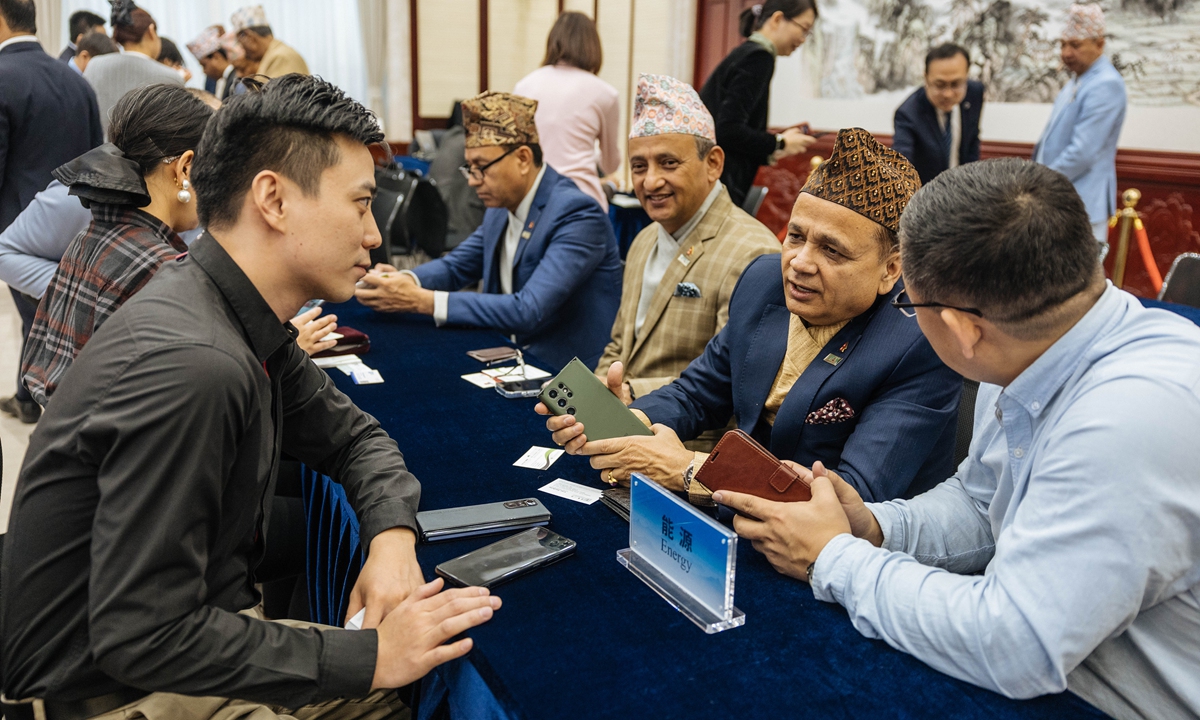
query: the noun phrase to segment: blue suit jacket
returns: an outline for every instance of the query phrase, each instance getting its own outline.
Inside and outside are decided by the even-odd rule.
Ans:
[[[633,407],[641,409],[654,422],[670,426],[684,441],[698,436],[703,430],[723,428],[733,415],[739,428],[751,434],[777,457],[809,466],[819,459],[853,485],[866,501],[881,501],[918,493],[949,477],[952,472],[957,410],[963,380],[940,361],[915,322],[888,304],[902,290],[902,283],[839,331],[798,378],[778,412],[772,428],[759,418],[786,351],[791,313],[786,307],[779,254],[759,256],[744,272],[730,301],[729,322],[675,382],[634,401]],[[812,424],[807,417],[836,399],[843,399],[855,413],[853,418],[828,424]]]
[[[906,157],[914,166],[920,177],[922,184],[926,184],[939,174],[949,168],[950,158],[943,141],[943,133],[938,122],[936,109],[927,98],[926,90],[923,86],[909,96],[896,111],[894,118],[894,132],[892,148]],[[979,124],[983,105],[984,85],[976,81],[968,81],[966,96],[960,104],[961,132],[959,155],[959,165],[977,161],[980,156]]]
[[[580,191],[574,182],[547,166],[526,218],[525,229],[515,254],[512,295],[501,294],[498,263],[508,223],[508,212],[501,208],[487,209],[480,227],[446,256],[414,269],[423,288],[456,291],[484,279],[484,293],[456,292],[449,295],[448,323],[487,327],[516,335],[517,343],[558,370],[574,357],[593,368],[607,343],[621,297],[622,268],[610,221],[596,201]]]
[[[52,179],[51,172],[59,166],[87,152],[104,141],[96,97],[88,82],[67,65],[46,54],[37,42],[19,42],[0,51],[0,231],[4,230]]]
[[[1050,119],[1034,150],[1034,159],[1067,176],[1083,200],[1092,223],[1108,219],[1115,213],[1117,189],[1115,162],[1118,140],[1126,112],[1126,88],[1122,77],[1107,58],[1102,56],[1084,73],[1064,87],[1056,99]]]

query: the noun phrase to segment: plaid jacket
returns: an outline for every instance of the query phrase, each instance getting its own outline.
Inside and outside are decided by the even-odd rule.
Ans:
[[[730,297],[744,269],[759,255],[780,252],[780,243],[766,227],[734,205],[726,188],[722,190],[704,217],[681,243],[680,261],[671,263],[658,287],[649,307],[640,335],[635,337],[634,328],[645,266],[657,242],[658,224],[654,222],[640,233],[631,246],[625,267],[621,305],[612,330],[612,338],[595,370],[603,378],[612,362],[621,361],[635,397],[640,397],[673,381],[696,358],[702,354],[707,344],[728,321]]]
[[[21,375],[26,386],[37,401],[44,406],[79,352],[104,321],[144,286],[163,263],[187,249],[182,239],[163,222],[143,211],[129,206],[92,203],[93,222],[68,247],[39,305],[22,360]]]

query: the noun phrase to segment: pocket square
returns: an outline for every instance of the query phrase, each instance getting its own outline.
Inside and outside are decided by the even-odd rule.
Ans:
[[[677,284],[674,294],[675,297],[684,297],[697,298],[701,297],[701,292],[696,284],[689,282],[681,282]]]
[[[805,424],[822,425],[843,422],[854,418],[856,414],[847,401],[842,398],[835,398],[821,408],[809,414],[805,419]]]

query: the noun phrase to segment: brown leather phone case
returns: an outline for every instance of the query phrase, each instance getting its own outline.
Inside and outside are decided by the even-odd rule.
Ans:
[[[776,458],[742,430],[732,430],[725,434],[693,477],[711,491],[725,490],[750,494],[770,500],[783,502],[806,501],[811,499],[810,487],[800,479],[797,472]]]
[[[513,359],[517,357],[516,348],[505,346],[496,347],[467,351],[467,355],[481,362],[490,363]]]

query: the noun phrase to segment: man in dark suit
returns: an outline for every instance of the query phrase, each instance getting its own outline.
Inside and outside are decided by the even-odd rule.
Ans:
[[[724,427],[731,419],[777,457],[807,467],[821,460],[865,496],[877,501],[907,496],[934,485],[952,471],[956,416],[962,379],[940,361],[915,321],[889,305],[903,290],[896,234],[902,209],[920,186],[915,170],[903,157],[881,145],[864,129],[841,130],[829,159],[809,177],[794,206],[782,255],[762,255],[745,270],[730,302],[728,323],[676,381],[634,401],[631,406],[655,434],[587,442],[586,429],[569,416],[548,418],[547,427],[568,452],[587,455],[606,483],[627,482],[631,472],[640,472],[672,490],[683,490],[698,504],[711,504],[711,493],[692,478],[707,456],[687,450],[682,443],[705,431]],[[609,368],[609,388],[620,388],[621,370]]]
[[[0,0],[0,231],[4,230],[52,179],[50,171],[103,143],[98,105],[92,89],[78,73],[46,54],[34,36],[36,25],[35,0]],[[18,381],[17,395],[0,401],[0,410],[27,422],[35,422],[40,414],[40,408]],[[27,335],[36,311],[36,300],[12,290],[13,298],[23,322],[23,335]]]
[[[405,272],[379,264],[364,278],[355,296],[364,304],[377,310],[431,314],[436,322],[492,328],[513,336],[514,341],[557,370],[576,357],[593,368],[607,343],[620,302],[622,269],[611,224],[599,205],[570,180],[543,163],[534,116],[537,102],[507,93],[486,92],[462,103],[467,132],[464,171],[487,209],[481,227],[447,255]],[[462,291],[482,280],[483,292]]]
[[[68,24],[71,39],[59,55],[58,59],[63,62],[69,62],[76,55],[78,43],[83,36],[92,32],[105,33],[105,19],[97,14],[84,10],[75,11],[70,17]]]
[[[979,124],[983,105],[984,85],[968,79],[970,62],[968,52],[958,45],[947,43],[930,50],[926,57],[925,85],[908,97],[895,113],[893,149],[905,156],[915,166],[923,185],[947,169],[978,160],[980,156]]]

